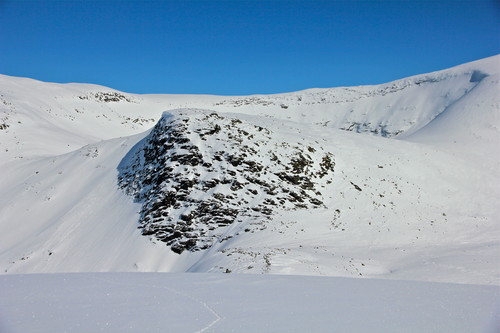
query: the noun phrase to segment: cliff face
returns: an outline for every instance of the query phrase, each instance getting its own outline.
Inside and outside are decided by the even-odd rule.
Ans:
[[[165,113],[137,150],[120,165],[119,186],[142,204],[140,226],[143,235],[150,235],[170,246],[173,251],[179,253],[185,250],[195,251],[209,247],[216,241],[223,241],[234,236],[227,230],[249,231],[266,228],[266,221],[270,221],[277,210],[311,209],[324,207],[322,189],[332,182],[335,164],[333,154],[324,150],[318,143],[297,138],[295,142],[284,142],[269,129],[227,114],[223,115],[209,110],[181,110]]]

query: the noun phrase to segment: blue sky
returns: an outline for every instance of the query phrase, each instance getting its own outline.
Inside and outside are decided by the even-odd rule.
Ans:
[[[408,76],[438,70],[500,53],[500,4],[499,0],[411,1],[215,1],[50,1],[0,0],[0,73],[54,82],[76,82],[102,84],[122,91],[138,93],[176,93],[229,95],[289,92],[308,88],[346,86],[382,83]]]

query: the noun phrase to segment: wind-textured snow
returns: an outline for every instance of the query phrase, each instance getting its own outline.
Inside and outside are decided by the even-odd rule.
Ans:
[[[499,55],[441,71],[407,78],[382,85],[308,90],[286,94],[246,96],[136,95],[88,84],[57,84],[0,75],[0,271],[5,274],[87,272],[199,272],[260,273],[411,280],[471,284],[462,288],[461,300],[488,290],[498,293],[500,270],[500,144]],[[209,328],[213,315],[208,313],[188,330],[237,328],[221,319]],[[2,281],[14,287],[10,300],[19,299],[22,286],[5,276]],[[78,275],[73,278],[86,287],[99,276]],[[260,284],[258,277],[243,277],[235,284]],[[52,284],[71,276],[35,277]],[[163,292],[176,294],[184,303],[196,300],[162,288]],[[215,276],[221,284],[230,283],[230,277]],[[384,281],[387,285],[402,286],[406,281]],[[133,279],[129,274],[121,283],[134,285]],[[209,302],[192,294],[202,307]],[[297,277],[290,279],[289,289],[302,278]],[[456,300],[443,296],[445,304],[454,304]],[[363,299],[367,303],[376,308],[377,300]],[[408,289],[397,289],[402,300]],[[421,307],[427,307],[430,296],[425,296]],[[29,285],[31,277],[17,276]],[[446,322],[446,327],[454,327],[455,319]],[[451,313],[463,313],[459,308],[450,308]],[[483,317],[491,308],[478,310]],[[212,301],[208,307],[218,312]]]
[[[118,273],[81,274],[10,275],[0,276],[0,287],[3,291],[0,300],[0,331],[11,333],[38,332],[42,333],[63,332],[219,332],[395,332],[459,333],[471,332],[494,333],[500,327],[495,324],[495,303],[500,295],[500,287],[400,281],[293,276],[273,276],[205,274]]]

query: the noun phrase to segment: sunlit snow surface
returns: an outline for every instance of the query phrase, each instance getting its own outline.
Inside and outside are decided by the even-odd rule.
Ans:
[[[287,94],[233,97],[178,95],[137,95],[118,92],[106,87],[82,84],[55,84],[0,75],[0,274],[0,332],[119,331],[285,331],[480,332],[491,317],[500,282],[500,55],[457,67],[374,86],[306,90]],[[126,189],[135,186],[148,195],[148,174],[169,165],[175,173],[200,181],[188,195],[196,195],[200,207],[213,198],[225,204],[228,195],[243,203],[240,212],[249,212],[271,199],[264,194],[269,183],[290,179],[282,174],[298,154],[305,156],[302,173],[323,174],[319,160],[328,156],[332,162],[329,174],[314,181],[313,187],[297,174],[299,181],[277,187],[282,200],[265,219],[253,214],[224,225],[205,225],[196,220],[200,238],[195,248],[184,242],[176,255],[164,241],[168,234],[142,235],[138,225],[152,216],[155,199]],[[155,137],[169,136],[169,132],[151,130],[163,116],[174,124],[185,123],[186,132],[179,136],[212,165],[201,170],[196,163],[177,165],[172,156],[184,150],[175,146],[159,157],[163,164],[141,163],[145,148],[155,152]],[[227,165],[240,152],[245,144],[247,166],[262,164],[262,173],[254,176],[257,181],[231,191],[225,172],[235,172],[235,179],[249,178],[245,170]],[[286,201],[287,194],[304,190],[309,202],[305,207]],[[186,272],[231,274],[91,274],[83,272]],[[180,206],[164,210],[174,223],[189,211]],[[176,185],[158,182],[157,195],[171,190]],[[85,274],[23,275],[27,273],[70,273]],[[317,275],[331,278],[297,276]],[[291,276],[268,276],[261,273]]]
[[[384,280],[266,275],[127,273],[82,273],[78,274],[14,275],[0,276],[0,331],[4,333],[45,332],[195,332],[425,332],[445,333],[474,332],[494,333],[499,327],[497,302],[500,295],[500,288],[495,286],[450,284]]]

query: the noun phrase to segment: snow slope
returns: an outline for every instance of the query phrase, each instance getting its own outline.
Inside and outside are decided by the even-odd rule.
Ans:
[[[498,134],[500,121],[499,86],[500,74],[496,73],[482,79],[470,92],[444,110],[439,116],[416,133],[407,136],[408,140],[432,145],[446,151],[452,152],[455,156],[465,154],[465,158],[477,160],[483,163],[487,163],[490,168],[498,170],[499,165],[500,143]]]
[[[85,84],[63,84],[47,83],[29,79],[0,75],[0,103],[2,115],[0,119],[0,133],[8,138],[1,141],[1,151],[9,150],[11,154],[3,155],[11,158],[67,152],[101,140],[138,133],[151,127],[165,110],[181,108],[201,108],[224,112],[235,112],[283,119],[358,132],[365,132],[383,136],[407,136],[424,127],[449,107],[459,102],[472,91],[485,89],[495,90],[498,84],[494,79],[500,71],[500,56],[495,56],[445,70],[407,78],[380,85],[307,90],[293,93],[234,97],[194,95],[137,95],[124,93],[101,86]],[[483,105],[489,109],[499,107],[494,99],[491,105]],[[479,89],[473,89],[481,84],[484,78],[488,81]],[[486,94],[490,97],[496,95],[494,91]]]
[[[301,92],[264,96],[235,97],[172,95],[133,95],[94,85],[45,83],[29,79],[0,76],[0,269],[5,273],[112,271],[233,272],[351,276],[498,285],[500,276],[499,175],[498,67],[499,55],[453,68],[375,86],[305,90]],[[187,180],[192,182],[181,204],[159,211],[152,205]],[[174,230],[193,211],[201,211],[211,202],[233,213],[219,216],[219,222],[208,214],[198,214],[190,230]],[[265,189],[274,180],[283,203],[265,207],[266,200],[274,200]],[[156,139],[173,137],[170,131],[184,124],[173,151]],[[230,170],[243,186],[229,199],[232,183],[221,184]],[[335,164],[326,177],[310,178],[321,173],[321,159],[328,155]],[[195,163],[183,144],[196,148],[203,161],[212,163],[211,169]],[[151,225],[145,219],[155,211],[162,216]],[[147,176],[158,179],[151,195]],[[240,164],[230,157],[243,153],[247,152]],[[140,159],[148,150],[153,157],[149,162]],[[178,125],[168,128],[160,126],[168,120]],[[250,167],[261,165],[262,169],[250,174]],[[176,183],[162,181],[176,174]]]
[[[498,314],[495,310],[500,291],[498,286],[463,285],[399,281],[293,276],[219,275],[209,274],[109,273],[84,273],[82,274],[18,275],[0,276],[0,287],[3,291],[0,301],[0,331],[7,333],[34,332],[233,332],[412,332],[445,333],[472,332],[491,333],[499,331]]]

